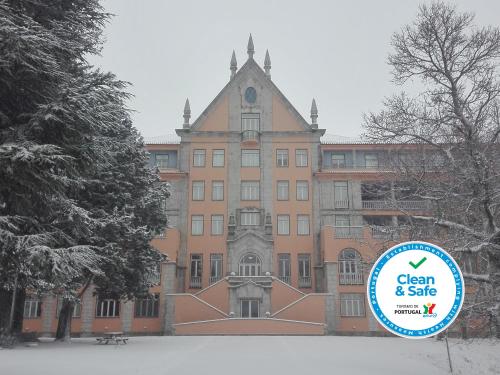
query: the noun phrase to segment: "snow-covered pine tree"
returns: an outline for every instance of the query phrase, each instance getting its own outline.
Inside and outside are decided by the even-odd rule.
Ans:
[[[128,96],[124,90],[126,84],[108,73],[104,73],[89,66],[85,57],[99,51],[102,28],[109,17],[96,0],[12,1],[0,1],[0,278],[0,288],[12,291],[15,279],[24,290],[64,292],[68,297],[85,287],[96,277],[112,272],[140,273],[157,261],[158,256],[149,245],[152,231],[165,225],[165,217],[160,208],[160,198],[165,190],[154,173],[146,168],[146,157],[142,142],[130,123],[129,115],[124,103]],[[121,168],[120,147],[129,151],[128,171],[122,168],[120,178],[109,172]],[[129,283],[123,283],[116,289],[121,295],[134,294]],[[111,269],[101,267],[119,258],[124,266]],[[120,183],[127,187],[120,190],[116,187]]]
[[[481,300],[469,304],[466,308],[479,308],[489,319],[493,333],[500,338],[500,150],[499,146],[500,124],[500,83],[498,77],[498,63],[500,56],[500,29],[496,27],[476,27],[473,23],[474,16],[469,13],[459,13],[453,5],[436,2],[429,5],[422,5],[415,21],[393,36],[392,43],[394,50],[389,59],[396,82],[402,84],[419,80],[422,89],[414,98],[405,93],[386,99],[382,112],[366,115],[366,136],[373,141],[407,145],[394,151],[392,157],[394,172],[388,179],[398,181],[395,195],[403,198],[408,196],[428,201],[432,211],[429,215],[415,215],[400,206],[401,212],[409,216],[408,226],[416,230],[417,240],[425,237],[439,240],[459,261],[464,254],[479,259],[478,267],[470,267],[464,275],[467,280],[478,283],[476,296]],[[426,233],[429,229],[433,231],[431,237]],[[399,204],[396,199],[393,203],[397,209]]]

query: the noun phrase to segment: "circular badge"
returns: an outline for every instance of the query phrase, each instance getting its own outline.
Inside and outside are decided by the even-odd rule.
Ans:
[[[464,293],[464,285],[462,273],[453,258],[443,249],[433,244],[417,241],[412,241],[399,244],[391,248],[381,255],[374,264],[369,276],[367,284],[367,296],[369,305],[378,322],[391,332],[399,336],[409,338],[423,338],[435,335],[450,326],[459,313],[463,303]]]

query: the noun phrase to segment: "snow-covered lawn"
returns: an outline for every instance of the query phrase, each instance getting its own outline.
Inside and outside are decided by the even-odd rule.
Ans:
[[[315,373],[332,374],[368,374],[372,375],[409,374],[422,375],[449,374],[445,343],[431,339],[413,340],[393,338],[339,337],[334,336],[320,337],[278,337],[272,336],[206,337],[131,337],[128,345],[95,345],[95,339],[74,339],[71,344],[44,342],[35,347],[21,347],[0,350],[0,375],[75,375],[104,374],[109,375],[164,374],[181,375],[185,374],[222,375],[264,374],[311,375]],[[468,342],[450,340],[450,349],[455,369],[454,374],[500,374],[500,343],[489,340],[475,340]]]

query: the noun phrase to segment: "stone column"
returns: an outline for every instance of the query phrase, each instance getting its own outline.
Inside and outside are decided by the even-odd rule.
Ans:
[[[83,295],[81,299],[81,337],[87,337],[92,335],[92,324],[95,317],[95,299],[93,294],[94,290],[94,286],[89,286]]]
[[[123,301],[121,304],[121,310],[120,315],[121,313],[122,331],[125,333],[130,333],[132,330],[133,311],[134,309],[134,301],[128,300],[130,301]]]
[[[326,304],[327,313],[326,317],[327,323],[327,334],[331,334],[335,332],[338,325],[338,321],[337,302],[339,298],[338,289],[338,268],[336,263],[325,262],[325,273],[327,293],[331,294],[327,298],[327,306]]]
[[[162,264],[161,283],[164,302],[164,309],[163,307],[164,314],[163,335],[175,335],[175,330],[173,326],[175,322],[175,295],[174,295],[176,288],[175,282],[176,280],[176,262],[168,262]]]
[[[42,315],[41,317],[42,321],[42,325],[41,336],[45,337],[49,337],[53,335],[52,330],[52,322],[55,317],[56,312],[55,311],[55,307],[57,302],[57,298],[51,294],[46,294],[42,299]]]

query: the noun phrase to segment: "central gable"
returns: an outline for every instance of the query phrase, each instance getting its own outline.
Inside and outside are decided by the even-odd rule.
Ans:
[[[271,124],[260,131],[312,131],[311,127],[290,102],[275,85],[253,58],[249,58],[246,62],[203,112],[194,122],[190,129],[194,131],[224,131],[235,130],[230,119],[235,116],[239,117],[242,112],[251,112],[260,113],[265,116],[263,108],[269,108]],[[258,99],[255,105],[249,104],[245,97],[245,92],[248,87],[254,88]]]

